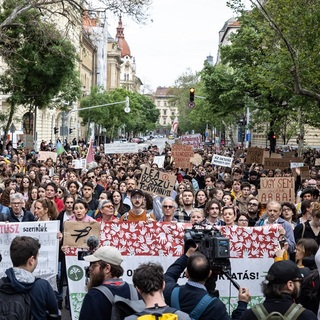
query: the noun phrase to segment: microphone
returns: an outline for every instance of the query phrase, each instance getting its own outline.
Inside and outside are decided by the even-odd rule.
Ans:
[[[99,245],[99,239],[95,236],[90,236],[87,240],[87,246],[88,246],[90,251],[92,252],[96,251],[95,250]]]

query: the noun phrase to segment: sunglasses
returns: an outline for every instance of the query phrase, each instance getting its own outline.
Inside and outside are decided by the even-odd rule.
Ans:
[[[167,209],[171,209],[175,206],[168,205],[164,205],[163,208]]]
[[[103,206],[103,208],[114,208],[114,206],[112,205],[107,205]]]

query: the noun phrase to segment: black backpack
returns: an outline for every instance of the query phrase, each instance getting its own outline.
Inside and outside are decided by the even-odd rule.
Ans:
[[[305,308],[309,309],[315,313],[316,315],[319,306],[320,298],[320,280],[318,268],[310,271],[303,279],[302,285],[301,286],[300,295],[298,299],[298,302],[304,306]]]
[[[10,285],[6,280],[5,276],[4,278],[0,279],[0,320],[31,320],[31,304],[29,295],[26,293],[17,293]]]

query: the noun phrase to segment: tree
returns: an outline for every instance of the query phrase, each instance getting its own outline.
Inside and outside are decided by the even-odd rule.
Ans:
[[[20,16],[15,26],[6,29],[7,33],[13,41],[1,43],[0,50],[3,54],[3,58],[7,66],[6,70],[0,77],[1,92],[9,95],[8,100],[10,107],[7,124],[5,130],[5,137],[11,123],[13,115],[19,105],[27,106],[32,114],[36,108],[42,109],[47,107],[54,97],[58,95],[70,103],[78,98],[81,92],[81,84],[76,71],[76,65],[77,59],[73,45],[67,40],[62,37],[52,24],[42,22],[39,17],[35,19],[32,11]]]
[[[98,87],[94,87],[91,91],[90,95],[82,99],[80,103],[81,108],[117,102],[125,101],[127,95],[130,101],[130,113],[126,114],[124,111],[124,104],[116,104],[95,109],[88,110],[84,110],[79,113],[83,120],[84,124],[92,122],[106,129],[108,134],[112,138],[114,138],[116,130],[120,127],[126,126],[126,131],[131,132],[135,135],[139,132],[151,131],[155,129],[156,123],[159,116],[159,112],[153,102],[145,96],[137,93],[127,91],[123,89],[117,89],[107,92]]]

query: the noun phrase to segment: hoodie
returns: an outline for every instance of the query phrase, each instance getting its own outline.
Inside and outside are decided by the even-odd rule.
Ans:
[[[54,292],[51,286],[48,281],[43,279],[37,278],[31,273],[25,269],[17,268],[10,268],[5,271],[7,278],[7,282],[16,292],[21,293],[28,293],[30,297],[31,303],[31,312],[34,320],[47,320],[47,312],[51,315],[55,316],[59,319],[60,312],[58,308],[57,303]]]

